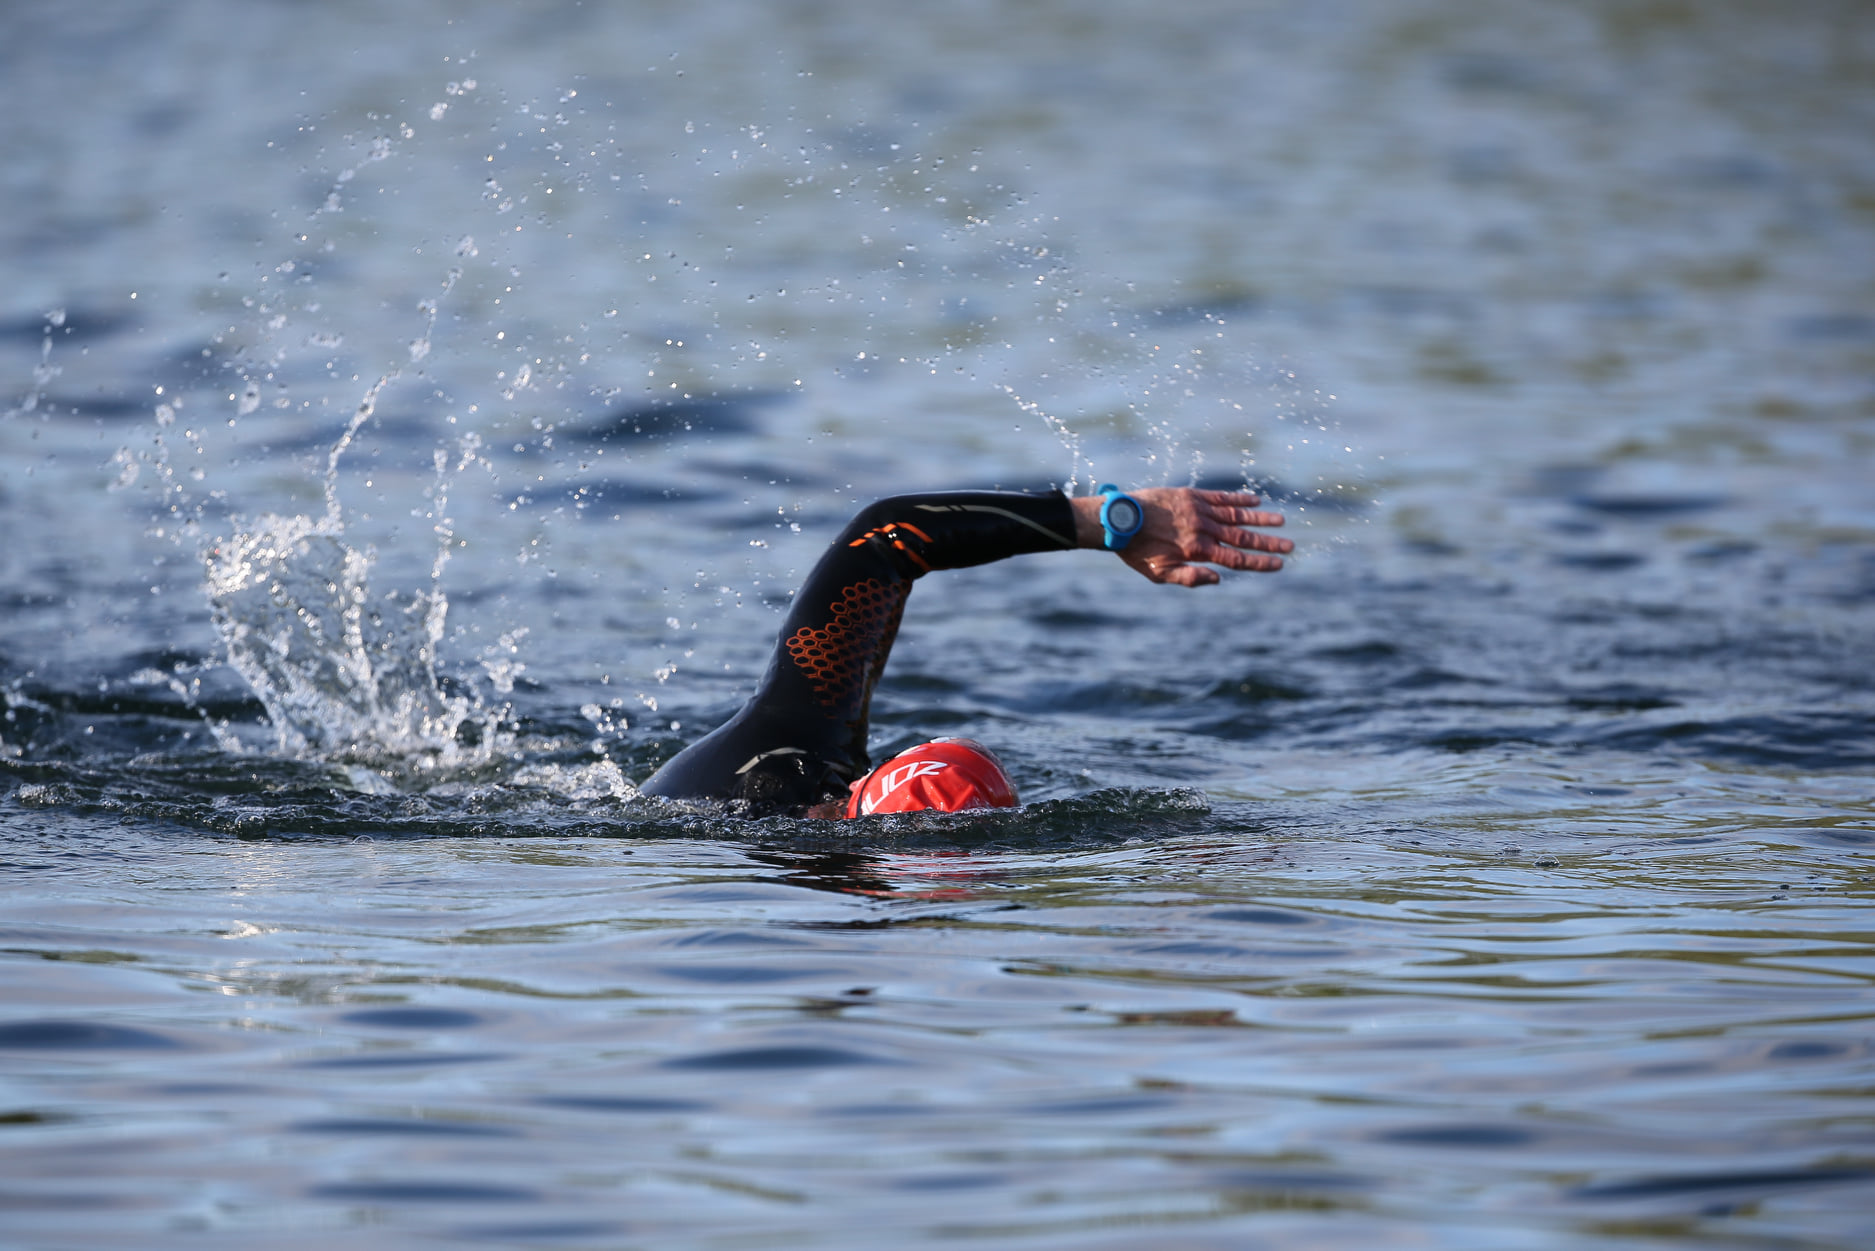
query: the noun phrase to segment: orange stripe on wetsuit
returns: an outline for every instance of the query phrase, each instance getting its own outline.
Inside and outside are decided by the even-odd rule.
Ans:
[[[933,542],[928,534],[909,523],[896,521],[887,523],[849,542],[847,546],[858,547],[876,538],[883,538],[917,564],[922,572],[930,572],[932,567],[919,553],[908,546],[896,532],[901,528],[915,536],[925,544]]]

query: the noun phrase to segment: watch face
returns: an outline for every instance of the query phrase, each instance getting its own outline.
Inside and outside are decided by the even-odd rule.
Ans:
[[[1127,498],[1115,498],[1108,504],[1108,524],[1117,533],[1125,534],[1136,530],[1143,520],[1141,512],[1136,502]]]

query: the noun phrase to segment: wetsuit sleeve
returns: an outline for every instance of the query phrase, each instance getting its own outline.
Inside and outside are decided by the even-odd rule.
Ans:
[[[851,521],[818,562],[795,597],[766,674],[757,692],[735,717],[667,763],[641,789],[668,797],[742,800],[753,813],[796,811],[845,793],[846,786],[869,769],[866,745],[870,699],[888,658],[912,584],[927,572],[982,564],[1022,554],[1075,548],[1073,511],[1062,493],[957,492],[899,496],[870,505]]]

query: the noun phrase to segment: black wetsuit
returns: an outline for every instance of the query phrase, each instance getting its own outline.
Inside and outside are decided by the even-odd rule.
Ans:
[[[888,658],[913,581],[932,570],[980,565],[1015,555],[1075,548],[1075,520],[1067,498],[1057,491],[1041,495],[994,492],[951,492],[893,497],[868,506],[853,519],[818,563],[793,601],[767,672],[757,692],[733,718],[665,763],[641,788],[647,795],[741,801],[751,815],[798,813],[824,800],[845,798],[849,785],[869,771],[867,740],[869,700]]]

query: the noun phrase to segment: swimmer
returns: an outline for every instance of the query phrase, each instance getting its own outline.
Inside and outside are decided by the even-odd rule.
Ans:
[[[936,739],[872,768],[867,752],[869,702],[887,661],[913,582],[930,571],[979,565],[1018,555],[1081,548],[1106,548],[1151,581],[1193,587],[1219,582],[1217,567],[1238,571],[1275,572],[1293,543],[1253,528],[1282,526],[1281,514],[1259,510],[1255,493],[1157,487],[1128,493],[1103,485],[1098,495],[1070,498],[1061,493],[947,492],[890,497],[862,509],[823,555],[794,599],[765,676],[755,694],[731,719],[665,763],[640,788],[645,795],[726,802],[748,816],[848,817],[931,808],[946,810],[1015,806],[1016,794],[995,754],[970,739]]]

